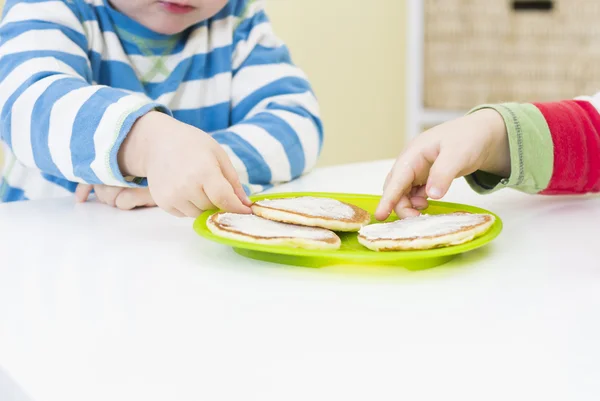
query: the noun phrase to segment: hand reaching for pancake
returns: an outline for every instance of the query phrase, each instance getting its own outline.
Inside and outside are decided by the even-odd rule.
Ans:
[[[427,198],[440,199],[447,193],[453,180],[480,170],[503,177],[510,176],[510,153],[507,133],[503,118],[499,113],[491,109],[485,109],[438,126],[423,133],[413,140],[398,158],[384,185],[384,193],[375,215],[378,220],[386,220],[394,209],[400,218],[419,215],[419,210],[428,208]]]

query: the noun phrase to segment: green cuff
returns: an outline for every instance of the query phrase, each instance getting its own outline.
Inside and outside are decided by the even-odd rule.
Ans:
[[[469,114],[482,109],[493,109],[502,115],[508,132],[511,162],[511,176],[506,179],[484,172],[478,171],[466,177],[468,184],[477,192],[481,194],[488,194],[503,188],[508,187],[527,193],[538,193],[547,188],[552,177],[554,161],[554,153],[552,137],[547,123],[542,113],[532,104],[507,103],[496,105],[483,105],[471,110]]]

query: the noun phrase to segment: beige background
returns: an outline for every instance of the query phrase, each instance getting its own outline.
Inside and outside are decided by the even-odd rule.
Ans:
[[[295,62],[306,71],[320,100],[326,133],[326,139],[321,161],[323,165],[393,157],[401,150],[404,136],[405,88],[406,0],[267,0],[268,10],[277,34],[285,40],[290,48]]]
[[[326,165],[393,157],[399,152],[403,142],[405,83],[405,34],[406,0],[373,0],[366,2],[355,0],[267,0],[268,10],[276,31],[287,43],[292,51],[294,61],[306,71],[320,100],[326,133],[325,145],[320,165]]]

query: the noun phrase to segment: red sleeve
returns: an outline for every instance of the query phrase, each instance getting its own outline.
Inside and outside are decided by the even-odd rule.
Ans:
[[[541,112],[545,118],[550,130],[554,147],[554,165],[552,177],[547,188],[541,194],[581,194],[600,191],[600,115],[590,102],[573,100],[549,103],[536,103],[535,105]]]

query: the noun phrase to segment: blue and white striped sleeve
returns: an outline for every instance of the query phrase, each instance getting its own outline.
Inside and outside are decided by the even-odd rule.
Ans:
[[[275,35],[264,10],[264,0],[242,1],[245,9],[234,34],[232,101],[232,126],[226,130],[214,134],[215,139],[225,148],[238,172],[242,183],[247,184],[250,192],[258,192],[271,186],[297,178],[315,166],[323,143],[323,131],[318,102],[304,73],[292,63],[287,47]]]
[[[135,186],[123,177],[118,166],[117,155],[121,144],[137,119],[158,106],[145,97],[94,84],[88,54],[88,43],[83,25],[73,2],[54,0],[8,0],[0,27],[0,133],[3,140],[11,149],[19,161],[27,167],[36,168],[47,174],[77,182],[118,186]]]

